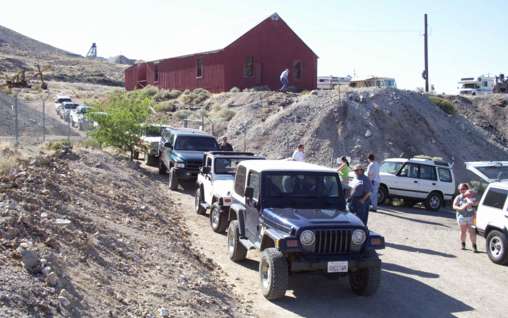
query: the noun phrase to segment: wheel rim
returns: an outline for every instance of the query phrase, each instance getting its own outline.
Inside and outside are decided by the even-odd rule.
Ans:
[[[268,289],[270,283],[271,277],[271,276],[268,263],[262,260],[260,272],[261,278],[261,282],[264,289]]]
[[[234,235],[232,230],[230,229],[228,232],[228,250],[230,255],[232,255],[234,251]]]
[[[435,209],[439,207],[440,205],[440,198],[438,196],[434,195],[432,196],[431,196],[430,200],[429,200],[431,208]]]
[[[220,214],[218,210],[218,208],[214,207],[216,208],[213,208],[211,213],[212,213],[211,217],[212,221],[212,226],[215,228],[217,228],[219,223]]]
[[[490,252],[493,256],[497,258],[501,256],[503,253],[503,246],[501,241],[499,237],[496,236],[492,238],[489,243],[489,248]]]
[[[199,208],[200,200],[200,190],[198,189],[196,190],[195,201],[195,209],[197,210]]]

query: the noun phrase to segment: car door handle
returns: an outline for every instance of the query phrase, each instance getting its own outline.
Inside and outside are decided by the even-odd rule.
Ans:
[[[435,184],[437,183],[432,183],[433,186],[437,185]]]
[[[418,183],[418,181],[416,180],[412,181],[415,183]]]

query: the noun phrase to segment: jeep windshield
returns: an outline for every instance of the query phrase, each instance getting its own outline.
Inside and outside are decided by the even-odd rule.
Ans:
[[[197,151],[209,151],[218,150],[218,145],[217,141],[213,138],[209,137],[193,136],[178,136],[175,145],[174,150]]]
[[[145,136],[150,137],[160,137],[161,135],[161,133],[162,127],[158,126],[147,126],[145,129]]]
[[[289,172],[273,173],[263,173],[263,184],[262,188],[263,204],[266,207],[285,207],[305,209],[345,209],[345,203],[341,185],[337,174],[333,173]]]
[[[214,165],[214,170],[215,174],[229,174],[234,175],[236,172],[237,167],[240,162],[247,160],[252,160],[261,159],[259,158],[247,158],[243,157],[245,158],[215,158]]]

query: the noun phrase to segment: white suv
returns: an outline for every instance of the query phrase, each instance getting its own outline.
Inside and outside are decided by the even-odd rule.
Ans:
[[[508,161],[499,161],[495,162],[466,162],[466,168],[480,177],[489,184],[483,194],[477,209],[476,220],[476,230],[478,234],[486,238],[486,250],[491,261],[498,264],[508,264]]]
[[[455,192],[455,180],[451,164],[442,160],[415,157],[410,159],[402,158],[392,158],[384,160],[381,166],[380,173],[380,184],[378,198],[379,205],[389,198],[403,198],[405,203],[412,205],[422,201],[427,209],[437,211],[442,207],[445,200],[451,200]]]

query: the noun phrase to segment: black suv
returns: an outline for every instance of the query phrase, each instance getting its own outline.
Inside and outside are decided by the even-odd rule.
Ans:
[[[209,151],[218,150],[219,146],[215,138],[211,135],[199,130],[184,128],[165,128],[161,134],[161,139],[159,147],[159,173],[164,174],[169,173],[169,186],[171,190],[176,190],[180,181],[194,181],[197,177],[199,169],[202,165],[203,153]]]
[[[332,276],[348,275],[351,288],[358,295],[373,295],[379,286],[381,269],[381,262],[375,250],[384,248],[384,238],[368,229],[355,215],[346,211],[341,184],[336,171],[328,168],[301,162],[276,160],[255,160],[241,162],[237,169],[232,197],[233,203],[229,209],[228,252],[231,260],[238,261],[245,259],[248,249],[257,249],[261,251],[261,259],[259,267],[260,280],[263,294],[269,301],[285,296],[290,272],[320,271]]]

